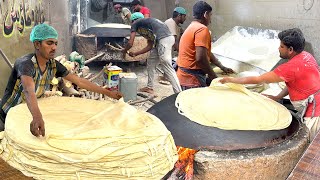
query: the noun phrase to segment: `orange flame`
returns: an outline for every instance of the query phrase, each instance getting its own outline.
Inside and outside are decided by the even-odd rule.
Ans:
[[[176,174],[179,178],[180,179],[191,180],[193,177],[193,170],[194,156],[197,151],[197,150],[177,146],[179,158],[175,165],[176,173]]]

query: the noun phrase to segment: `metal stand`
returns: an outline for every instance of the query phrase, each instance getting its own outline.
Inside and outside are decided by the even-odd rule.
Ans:
[[[2,50],[3,49],[0,49],[0,53],[7,64],[11,69],[12,71],[13,67],[13,66],[9,59],[7,57]]]

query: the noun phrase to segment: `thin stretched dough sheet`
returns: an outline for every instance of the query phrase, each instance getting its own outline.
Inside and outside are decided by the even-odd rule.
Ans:
[[[154,116],[146,112],[135,109],[134,107],[120,101],[116,103],[109,101],[98,101],[78,98],[62,97],[49,97],[51,98],[40,99],[38,103],[45,122],[46,132],[46,136],[38,138],[33,136],[30,132],[29,128],[32,117],[26,105],[22,104],[11,108],[6,119],[4,136],[1,142],[1,157],[11,165],[25,174],[36,179],[160,179],[169,171],[173,168],[174,164],[177,160],[177,151],[171,134],[160,120]]]
[[[289,126],[292,120],[292,117],[289,111],[282,105],[260,94],[248,90],[242,85],[231,83],[222,84],[218,82],[220,79],[216,79],[211,83],[210,87],[190,89],[182,92],[177,96],[175,104],[178,109],[179,113],[185,116],[191,120],[202,125],[214,127],[226,130],[276,130],[283,129]]]

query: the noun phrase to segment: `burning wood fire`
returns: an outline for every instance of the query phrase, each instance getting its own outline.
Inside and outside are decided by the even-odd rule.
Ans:
[[[178,179],[185,180],[189,180],[193,179],[193,175],[194,171],[193,166],[194,160],[194,156],[197,151],[197,150],[186,148],[179,146],[177,146],[179,158],[177,162],[176,161],[175,166],[171,174],[168,178],[168,180],[173,180]]]

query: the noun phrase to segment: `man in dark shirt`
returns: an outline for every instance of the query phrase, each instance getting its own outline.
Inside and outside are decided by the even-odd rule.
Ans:
[[[80,87],[85,89],[106,95],[112,98],[118,99],[122,97],[121,93],[117,92],[112,92],[106,89],[100,87],[83,78],[81,78],[76,75],[72,74],[60,63],[56,60],[53,59],[56,51],[58,40],[57,42],[58,35],[56,30],[52,27],[46,24],[41,24],[34,27],[30,35],[30,39],[33,43],[35,48],[35,53],[26,55],[16,60],[16,61],[7,85],[4,96],[0,104],[0,117],[3,124],[10,108],[25,101],[32,115],[33,119],[30,125],[30,130],[32,134],[36,136],[45,135],[45,128],[43,118],[37,103],[37,98],[43,97],[45,91],[50,90],[50,83],[54,77],[63,77]]]
[[[175,43],[175,39],[165,24],[159,20],[154,18],[145,18],[140,12],[132,13],[131,20],[132,22],[130,39],[124,50],[125,53],[129,53],[129,55],[133,57],[147,52],[151,50],[150,56],[147,61],[148,78],[148,82],[147,86],[139,90],[141,91],[151,93],[153,93],[154,77],[156,66],[159,62],[159,59],[163,68],[164,74],[172,85],[174,93],[180,92],[181,90],[177,76],[172,66],[172,55],[171,53],[173,44]],[[135,52],[127,52],[132,46],[137,32],[142,36],[147,39],[148,43],[146,47],[139,51]]]

